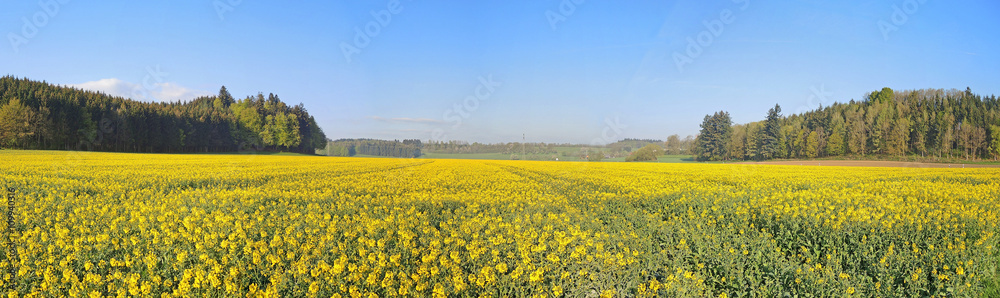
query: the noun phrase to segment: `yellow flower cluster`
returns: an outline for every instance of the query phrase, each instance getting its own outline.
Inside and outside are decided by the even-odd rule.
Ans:
[[[0,259],[0,286],[11,296],[256,296],[334,297],[455,296],[714,296],[974,296],[995,273],[1000,171],[989,169],[912,169],[757,166],[747,165],[591,163],[311,157],[302,156],[126,154],[30,151],[0,151],[0,182],[18,189],[13,240],[20,258],[14,265],[5,251]],[[19,268],[12,277],[6,270],[13,266]]]

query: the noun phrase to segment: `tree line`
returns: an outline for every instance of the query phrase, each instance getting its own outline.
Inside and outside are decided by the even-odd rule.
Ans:
[[[167,153],[190,152],[277,151],[310,153],[325,146],[326,136],[303,105],[288,106],[272,93],[265,97],[262,93],[236,101],[223,85],[217,95],[200,97],[187,102],[142,102],[92,91],[88,91],[20,78],[5,76],[0,79],[0,147],[24,149],[87,150],[122,152],[148,152]]]
[[[896,91],[888,88],[868,93],[862,101],[835,104],[800,114],[782,116],[780,106],[776,105],[768,111],[765,120],[734,125],[728,112],[722,111],[704,117],[699,135],[696,139],[694,151],[697,160],[764,160],[782,158],[810,158],[834,156],[899,156],[914,155],[926,158],[956,158],[975,159],[1000,157],[1000,106],[995,95],[987,97],[974,94],[968,87],[965,91],[936,89]]]
[[[318,154],[333,156],[345,156],[366,155],[394,157],[419,157],[426,153],[467,154],[497,153],[506,154],[521,154],[522,150],[528,154],[541,154],[556,153],[555,144],[539,143],[518,143],[511,142],[507,143],[486,144],[477,142],[471,143],[460,141],[432,141],[423,142],[417,139],[397,140],[362,139],[339,139],[334,141],[329,141],[326,148],[317,151]]]
[[[459,154],[464,153],[474,153],[478,154],[485,153],[516,154],[550,154],[558,153],[554,147],[561,146],[553,143],[522,143],[518,142],[496,143],[482,143],[476,142],[470,143],[463,141],[452,140],[450,141],[437,141],[431,140],[423,144],[426,152],[433,153]],[[563,144],[567,147],[573,145]]]
[[[661,144],[665,143],[662,140],[654,139],[625,138],[609,144],[604,146],[607,150],[609,152],[613,154],[616,153],[621,153],[617,155],[627,156],[629,154],[647,145],[652,144]]]
[[[657,150],[658,155],[680,155],[689,154],[694,143],[695,137],[689,135],[682,139],[679,135],[675,134],[669,136],[666,141],[654,139],[646,139],[626,138],[604,146],[612,152],[621,152],[625,156],[651,144],[657,145],[660,149]]]
[[[349,156],[364,155],[394,157],[409,158],[415,158],[423,155],[422,150],[423,144],[420,140],[414,139],[409,139],[401,141],[397,140],[357,139],[340,139],[333,141],[329,141],[324,149],[315,151],[319,154],[330,156]]]

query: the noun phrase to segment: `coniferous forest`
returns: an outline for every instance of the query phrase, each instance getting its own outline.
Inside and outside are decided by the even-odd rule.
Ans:
[[[166,153],[257,151],[287,151],[311,154],[326,145],[326,136],[302,104],[290,107],[273,94],[250,96],[237,101],[223,86],[218,95],[200,97],[188,102],[142,102],[97,92],[87,91],[9,76],[0,78],[0,148]]]
[[[995,96],[983,96],[975,94],[968,88],[964,91],[935,89],[896,91],[888,88],[866,94],[864,100],[838,103],[801,114],[782,116],[780,106],[771,107],[763,121],[733,125],[729,113],[724,111],[705,116],[699,136],[695,141],[695,152],[697,160],[760,160],[794,158],[811,158],[835,156],[917,156],[928,158],[997,159],[1000,155],[1000,104]]]

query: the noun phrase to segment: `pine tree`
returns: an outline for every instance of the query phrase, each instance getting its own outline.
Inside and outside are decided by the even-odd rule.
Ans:
[[[727,144],[730,139],[732,121],[728,112],[720,111],[710,116],[706,115],[701,126],[700,134],[696,140],[696,157],[699,161],[716,160],[723,160],[727,155]]]
[[[764,125],[761,147],[760,148],[761,157],[764,159],[770,159],[775,157],[779,150],[779,142],[781,134],[781,128],[780,124],[781,116],[781,110],[780,106],[776,104],[775,107],[769,110]]]

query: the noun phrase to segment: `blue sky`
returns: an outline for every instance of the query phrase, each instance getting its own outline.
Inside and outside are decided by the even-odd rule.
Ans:
[[[278,94],[286,103],[304,103],[330,138],[455,139],[484,142],[530,141],[588,143],[613,141],[625,137],[664,139],[671,134],[694,135],[703,116],[722,109],[730,112],[737,123],[760,120],[776,102],[789,114],[838,101],[863,98],[865,93],[885,87],[897,89],[971,87],[975,93],[1000,95],[1000,17],[1000,2],[994,1],[645,1],[549,0],[515,1],[295,1],[273,2],[222,0],[186,1],[6,1],[0,5],[0,33],[7,37],[0,47],[0,73],[112,93],[147,100],[186,100],[198,95],[213,94],[223,85],[240,98],[260,92]]]

